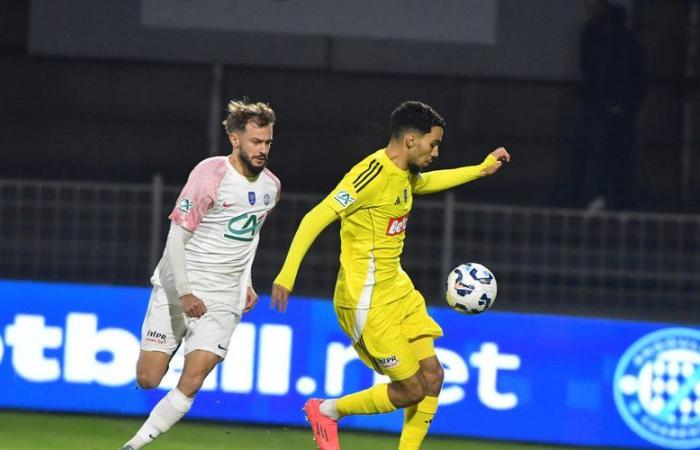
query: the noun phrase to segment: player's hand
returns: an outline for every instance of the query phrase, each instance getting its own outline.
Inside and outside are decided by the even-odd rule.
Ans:
[[[180,297],[180,304],[183,311],[188,317],[194,318],[198,318],[202,316],[207,312],[207,308],[202,300],[193,294],[187,294]]]
[[[501,167],[504,162],[510,162],[511,157],[505,148],[501,147],[498,148],[489,154],[498,161],[482,170],[482,175],[491,175],[498,171]]]
[[[290,292],[289,290],[282,286],[277,284],[273,284],[272,288],[271,299],[270,307],[275,309],[279,312],[285,312],[287,307],[288,299]]]
[[[244,314],[252,310],[257,303],[258,299],[258,296],[252,286],[247,288],[245,307],[244,306],[243,312]]]

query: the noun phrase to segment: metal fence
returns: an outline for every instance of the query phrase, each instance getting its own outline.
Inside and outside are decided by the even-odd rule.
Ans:
[[[700,321],[700,216],[605,212],[587,216],[583,211],[456,203],[450,195],[439,197],[417,197],[408,226],[403,266],[430,303],[442,303],[444,280],[450,268],[462,262],[477,261],[493,269],[500,284],[496,309],[623,317],[696,323]],[[158,176],[149,184],[117,184],[0,179],[0,238],[0,277],[9,278],[145,285],[161,253],[167,232],[167,218],[181,187],[165,186]],[[266,293],[286,253],[293,234],[302,216],[322,197],[313,195],[283,193],[282,201],[265,223],[254,269],[254,280],[258,291]],[[323,233],[312,247],[303,264],[295,293],[331,298],[338,264],[339,242],[336,223]]]

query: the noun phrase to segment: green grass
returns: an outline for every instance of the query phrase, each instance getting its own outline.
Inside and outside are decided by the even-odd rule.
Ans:
[[[74,415],[66,415],[20,412],[0,412],[0,450],[117,450],[142,424],[143,419]],[[151,450],[203,450],[273,450],[277,449],[294,450],[316,450],[310,430],[275,426],[245,426],[236,424],[206,423],[183,421],[175,426],[146,449]],[[526,450],[565,449],[557,447],[435,437],[428,436],[421,450]],[[397,435],[341,431],[342,450],[396,450],[398,442]]]

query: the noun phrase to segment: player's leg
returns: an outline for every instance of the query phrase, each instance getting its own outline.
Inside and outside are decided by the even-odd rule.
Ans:
[[[186,349],[185,364],[177,386],[167,394],[153,409],[147,420],[131,441],[126,443],[134,450],[138,450],[151,442],[163,433],[167,431],[189,411],[193,403],[195,395],[201,387],[205,379],[218,363],[225,358],[232,334],[241,317],[227,311],[218,310],[213,306],[209,304],[207,314],[198,319],[192,319],[188,321],[187,332],[185,339]]]
[[[186,322],[179,305],[179,300],[175,294],[169,296],[163,288],[153,287],[142,326],[141,349],[136,368],[136,379],[139,386],[144,389],[151,389],[158,386],[167,371],[170,360],[177,350],[186,332]]]
[[[351,335],[353,330],[362,328],[361,338],[354,344],[361,359],[371,368],[390,377],[392,383],[376,385],[366,390],[344,396],[338,399],[325,401],[319,405],[319,411],[328,417],[338,419],[346,415],[363,414],[374,414],[392,411],[397,408],[406,408],[399,450],[413,450],[419,448],[427,433],[438,406],[438,398],[442,385],[444,373],[435,353],[434,339],[442,335],[442,331],[438,324],[428,315],[424,300],[418,291],[414,291],[399,302],[376,309],[361,318],[362,312],[349,313],[337,307],[338,318],[342,328]],[[356,327],[357,323],[364,323],[364,327]]]
[[[194,350],[186,355],[185,360],[184,367],[177,385],[177,389],[182,393],[188,397],[193,398],[199,390],[203,384],[205,379],[214,368],[223,358],[219,355],[206,350]]]
[[[203,350],[193,350],[186,355],[184,367],[177,386],[169,392],[160,400],[152,410],[149,417],[134,437],[127,443],[132,449],[137,450],[150,443],[162,434],[166,432],[184,416],[190,410],[196,394],[201,387],[206,377],[221,359],[219,355]]]
[[[428,314],[424,299],[418,290],[406,298],[405,306],[406,312],[402,325],[402,332],[410,341],[411,352],[419,362],[420,368],[420,374],[425,386],[425,397],[418,403],[404,409],[404,423],[400,440],[399,450],[414,450],[419,448],[427,433],[438,406],[438,398],[444,377],[444,372],[435,352],[434,339],[442,336],[442,329]]]
[[[346,395],[337,399],[318,400],[313,398],[306,403],[305,409],[317,442],[321,450],[334,450],[339,448],[337,433],[337,420],[347,415],[362,415],[388,413],[402,407],[420,402],[425,396],[426,389],[418,361],[412,353],[408,339],[403,334],[401,328],[404,312],[401,300],[387,305],[366,310],[357,310],[336,307],[336,312],[340,326],[353,341],[353,346],[364,363],[378,373],[388,375],[393,381],[389,384],[378,384],[364,390]]]
[[[153,389],[160,385],[162,379],[167,371],[172,355],[159,351],[149,351],[141,350],[136,367],[136,378],[138,386],[144,389]]]
[[[400,439],[399,450],[418,450],[426,435],[438,408],[438,398],[444,377],[444,372],[440,363],[435,355],[432,336],[426,336],[418,339],[410,344],[415,355],[420,358],[418,370],[412,375],[404,379],[394,380],[390,383],[376,385],[366,390],[344,396],[336,400],[321,403],[319,407],[320,411],[338,419],[346,415],[363,414],[374,414],[392,411],[398,408],[404,408],[404,423]],[[389,374],[392,378],[398,375]]]
[[[177,350],[187,330],[185,318],[179,306],[179,300],[176,295],[168,296],[165,289],[155,287],[152,291],[142,328],[141,350],[136,367],[137,384],[144,389],[151,389],[157,387],[167,371],[170,360]],[[131,450],[137,450],[153,440],[152,435],[157,432],[157,428],[152,425],[153,410],[146,422],[128,442],[121,448]]]
[[[423,337],[411,343],[414,352],[419,360],[421,377],[425,385],[425,396],[419,403],[404,408],[404,422],[400,439],[399,450],[418,450],[426,435],[438,408],[438,398],[444,377],[444,371],[435,354],[432,337]]]

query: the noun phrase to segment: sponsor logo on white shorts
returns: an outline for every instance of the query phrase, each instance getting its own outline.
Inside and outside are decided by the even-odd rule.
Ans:
[[[145,337],[145,341],[158,344],[164,344],[166,341],[166,336],[165,334],[155,330],[148,330]]]

